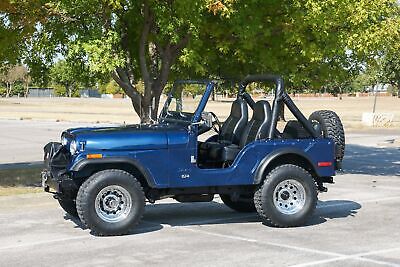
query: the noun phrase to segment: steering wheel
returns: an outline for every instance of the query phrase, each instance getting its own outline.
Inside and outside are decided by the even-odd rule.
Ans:
[[[211,112],[209,112],[212,116],[213,117],[212,124],[212,129],[218,134],[220,133],[222,126],[222,125],[215,113]]]

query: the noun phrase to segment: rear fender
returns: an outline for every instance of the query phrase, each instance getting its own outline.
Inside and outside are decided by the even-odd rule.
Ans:
[[[279,163],[279,159],[283,159],[281,164],[290,164],[297,165],[304,168],[309,170],[313,176],[318,176],[314,165],[311,160],[306,153],[301,150],[294,148],[283,148],[274,151],[267,155],[260,163],[255,173],[254,178],[254,184],[260,184],[264,179],[267,171],[268,171],[275,167],[275,165]],[[294,158],[294,161],[288,161],[287,158]]]

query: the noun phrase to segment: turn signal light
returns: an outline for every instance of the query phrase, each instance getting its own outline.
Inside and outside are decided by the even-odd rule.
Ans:
[[[85,157],[87,157],[87,159],[98,159],[103,157],[103,155],[101,154],[89,154]]]
[[[332,162],[318,162],[318,167],[328,167],[332,166]]]

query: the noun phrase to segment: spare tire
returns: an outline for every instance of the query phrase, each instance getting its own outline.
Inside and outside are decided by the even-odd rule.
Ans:
[[[318,123],[320,127],[322,136],[326,138],[332,138],[335,144],[335,150],[336,160],[341,161],[343,160],[345,149],[345,135],[343,126],[341,121],[339,117],[335,112],[328,110],[320,110],[312,113],[309,118],[312,124]]]

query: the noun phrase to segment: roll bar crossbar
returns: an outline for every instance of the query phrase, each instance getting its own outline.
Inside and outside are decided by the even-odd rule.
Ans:
[[[306,130],[312,137],[317,138],[318,135],[311,123],[301,112],[294,103],[288,94],[284,91],[284,83],[282,77],[277,75],[267,74],[262,74],[258,75],[249,75],[245,77],[239,86],[239,91],[238,96],[242,97],[248,104],[253,109],[255,102],[251,97],[246,91],[247,85],[253,82],[271,82],[275,84],[275,95],[273,103],[272,112],[272,118],[271,127],[269,128],[268,137],[269,139],[273,139],[275,135],[276,129],[279,113],[281,103],[284,103]]]

